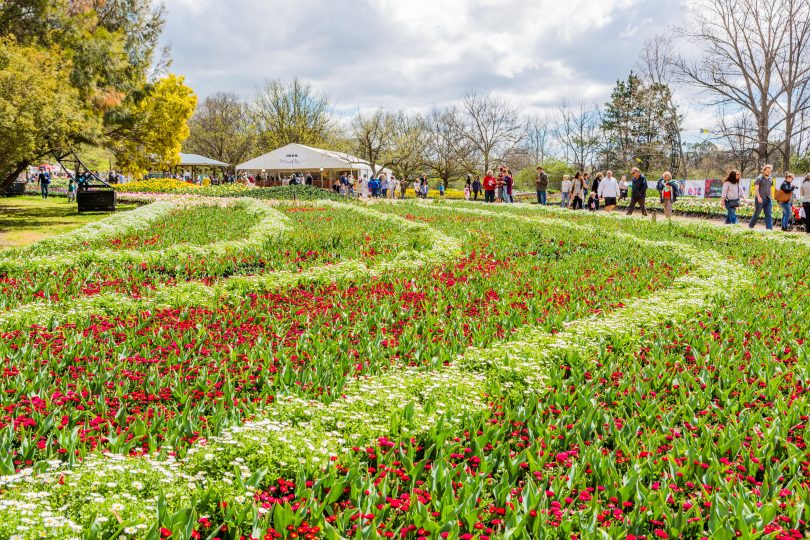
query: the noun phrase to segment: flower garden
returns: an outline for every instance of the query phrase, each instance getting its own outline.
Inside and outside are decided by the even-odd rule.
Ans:
[[[24,248],[0,251],[0,538],[164,539],[389,538],[421,539],[570,538],[802,538],[809,532],[810,456],[804,437],[810,408],[807,338],[810,334],[810,243],[804,238],[700,224],[578,213],[529,205],[484,206],[462,202],[362,204],[340,200],[268,201],[248,196],[223,197],[198,187],[199,195],[144,195],[151,203]]]

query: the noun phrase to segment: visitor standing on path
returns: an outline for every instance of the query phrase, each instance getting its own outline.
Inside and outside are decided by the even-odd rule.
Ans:
[[[647,216],[646,205],[646,194],[648,186],[646,177],[641,173],[640,169],[634,167],[631,171],[631,175],[633,176],[631,192],[631,198],[627,215],[632,215],[637,204],[640,208],[643,216]]]
[[[504,174],[504,202],[510,203],[514,203],[513,196],[513,178],[511,172],[511,170],[507,168]]]
[[[782,231],[788,231],[790,226],[790,218],[793,211],[793,207],[792,203],[793,193],[796,188],[793,184],[794,177],[796,176],[787,171],[785,178],[776,194],[776,197],[782,212],[781,225]]]
[[[396,176],[392,175],[389,181],[389,186],[388,199],[396,199],[396,193],[399,189],[399,181]]]
[[[473,201],[477,201],[479,193],[482,191],[482,184],[478,176],[476,176],[472,183]]]
[[[582,178],[584,186],[582,196],[583,202],[587,199],[591,182],[590,177],[590,173],[584,171]]]
[[[38,176],[38,180],[40,187],[41,191],[41,195],[43,199],[47,199],[49,194],[49,185],[51,182],[50,175],[44,167],[41,168]]]
[[[591,185],[591,195],[589,198],[588,206],[591,211],[599,211],[599,187],[603,179],[603,174],[600,172],[596,174],[596,175]]]
[[[678,188],[677,183],[673,180],[672,175],[668,170],[662,176],[658,184],[658,188],[661,204],[663,208],[665,217],[671,218],[673,206],[677,199],[678,193]]]
[[[495,191],[497,186],[497,182],[493,175],[493,170],[488,170],[483,181],[484,195],[484,201],[490,203],[495,203]]]
[[[722,200],[727,212],[726,224],[734,225],[738,224],[736,210],[740,205],[743,199],[740,183],[741,175],[740,171],[732,170],[723,185],[721,195]]]
[[[573,210],[583,209],[585,186],[585,181],[581,172],[577,172],[571,184],[569,200],[570,198],[570,205]]]
[[[626,175],[623,175],[619,184],[619,200],[623,200],[627,198],[629,189],[629,184]]]
[[[75,202],[76,196],[76,184],[72,176],[71,178],[70,176],[67,190],[68,192],[67,197],[68,203]]]
[[[771,190],[773,185],[773,177],[772,179],[773,166],[769,164],[763,167],[761,175],[756,179],[754,184],[755,190],[755,211],[749,223],[749,228],[753,229],[758,221],[760,213],[764,211],[765,217],[766,227],[769,231],[773,229],[772,208]]]
[[[467,173],[465,184],[464,192],[465,200],[469,202],[470,198],[472,187],[471,175]]]
[[[548,176],[545,172],[543,166],[536,167],[536,181],[535,179],[537,198],[537,203],[540,205],[547,205]]]
[[[810,174],[807,174],[804,179],[801,185],[800,192],[802,207],[804,211],[805,215],[805,232],[810,234],[810,226],[807,221],[810,221]]]
[[[570,194],[572,183],[569,175],[564,175],[562,180],[561,187],[561,200],[562,198],[561,206],[566,209],[570,203]]]
[[[612,212],[616,207],[618,197],[619,199],[620,190],[619,185],[614,176],[612,171],[606,171],[606,176],[599,184],[597,193],[597,197],[604,200],[604,207],[607,212]]]

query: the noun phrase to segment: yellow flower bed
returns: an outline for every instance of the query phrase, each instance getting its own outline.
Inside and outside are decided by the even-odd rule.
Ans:
[[[155,193],[186,193],[190,190],[196,190],[201,188],[198,185],[180,180],[165,178],[150,179],[115,185],[113,189],[123,192],[129,192],[142,193],[146,192]]]

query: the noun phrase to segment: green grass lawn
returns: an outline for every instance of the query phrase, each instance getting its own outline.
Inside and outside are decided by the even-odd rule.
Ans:
[[[89,223],[103,218],[111,214],[104,212],[79,214],[75,203],[68,203],[65,197],[55,197],[44,200],[37,196],[23,196],[19,197],[0,198],[0,249],[29,244],[44,238],[68,232]],[[137,205],[118,203],[118,211],[124,211],[132,209]]]

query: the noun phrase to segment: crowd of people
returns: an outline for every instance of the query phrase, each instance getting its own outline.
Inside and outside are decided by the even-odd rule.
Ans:
[[[619,201],[629,198],[627,214],[632,215],[638,207],[643,216],[647,216],[646,199],[649,185],[647,179],[638,168],[632,168],[630,181],[625,175],[618,181],[611,170],[595,173],[592,180],[589,172],[577,172],[572,176],[564,174],[561,185],[561,207],[576,210],[582,210],[586,208],[591,211],[603,209],[608,212],[613,212],[617,207]],[[679,196],[679,188],[670,172],[665,172],[659,180],[656,186],[665,216],[671,216],[674,204]],[[537,167],[535,181],[538,204],[546,205],[549,179],[543,167]]]
[[[786,172],[784,178],[778,187],[774,185],[773,166],[769,164],[763,167],[761,173],[754,182],[754,212],[748,224],[750,228],[754,228],[759,220],[760,215],[764,214],[765,225],[768,230],[773,230],[773,198],[779,204],[782,211],[781,225],[782,231],[788,231],[795,224],[804,226],[805,232],[810,234],[810,226],[808,226],[808,216],[810,216],[810,174],[806,175],[800,182],[793,173]],[[721,196],[723,204],[727,211],[726,224],[737,224],[737,208],[745,201],[744,192],[740,184],[742,174],[738,171],[732,170],[724,182]],[[794,199],[799,205],[794,206]]]

